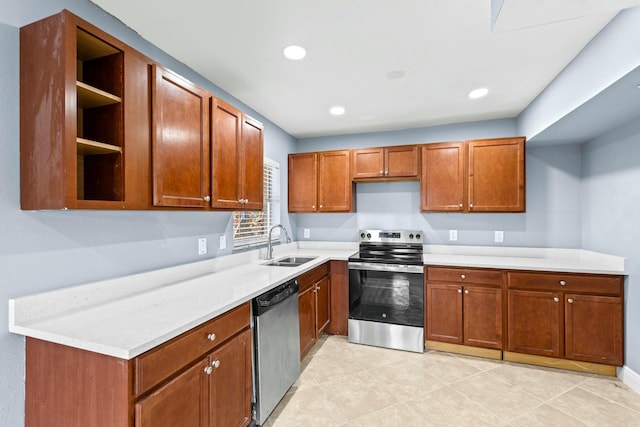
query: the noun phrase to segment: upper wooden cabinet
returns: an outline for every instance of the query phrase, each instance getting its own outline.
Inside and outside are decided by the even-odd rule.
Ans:
[[[354,181],[389,180],[418,180],[420,177],[420,155],[419,146],[415,145],[408,145],[406,146],[395,146],[376,148],[358,149],[352,150],[352,177]]]
[[[211,182],[212,192],[211,206],[215,208],[249,210],[261,210],[263,206],[263,125],[222,100],[214,98],[212,113],[212,178]]]
[[[153,165],[153,203],[157,206],[182,207],[207,207],[209,199],[209,150],[210,146],[209,135],[209,123],[210,93],[177,75],[155,64],[153,70],[152,102],[153,118],[152,141]]]
[[[138,191],[147,191],[132,184],[149,174],[148,163],[137,169],[128,167],[129,155],[135,163],[139,157],[136,145],[149,143],[149,120],[147,96],[148,76],[146,58],[104,32],[67,11],[63,12],[21,28],[20,33],[20,94],[21,208],[26,209],[75,209],[79,208],[120,209],[131,206],[139,207]],[[146,129],[146,134],[140,132],[141,127]]]
[[[353,200],[354,193],[350,170],[350,150],[337,150],[324,152],[293,154],[289,155],[288,180],[289,195],[288,204],[289,212],[352,212],[355,204]]]
[[[525,137],[517,137],[448,143],[426,144],[422,149],[421,210],[426,211],[493,212],[525,212]]]

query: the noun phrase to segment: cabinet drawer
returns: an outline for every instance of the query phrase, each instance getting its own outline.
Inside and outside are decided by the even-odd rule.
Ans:
[[[298,278],[299,282],[299,291],[300,293],[304,291],[323,278],[329,274],[329,263],[327,262],[303,274]]]
[[[502,285],[502,272],[494,270],[475,269],[463,268],[453,268],[427,267],[427,281],[437,281],[463,283],[482,284],[500,286]]]
[[[558,273],[530,273],[508,272],[508,287],[529,290],[544,290],[574,292],[594,293],[612,295],[622,295],[623,278],[619,276],[589,275],[585,275]]]
[[[139,396],[157,385],[220,344],[238,332],[250,325],[250,304],[246,303],[195,328],[135,358],[135,395]],[[211,338],[214,333],[215,337]]]

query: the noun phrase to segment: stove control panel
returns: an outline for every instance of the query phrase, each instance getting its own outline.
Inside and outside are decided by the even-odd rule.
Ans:
[[[399,243],[408,243],[423,244],[423,233],[419,230],[360,230],[359,236],[361,242]]]

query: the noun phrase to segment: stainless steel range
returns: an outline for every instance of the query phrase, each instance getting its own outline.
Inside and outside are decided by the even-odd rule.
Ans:
[[[423,237],[421,231],[411,230],[402,231],[390,230],[360,230],[359,252],[349,258],[349,309],[348,336],[350,342],[418,352],[424,352],[424,290]]]

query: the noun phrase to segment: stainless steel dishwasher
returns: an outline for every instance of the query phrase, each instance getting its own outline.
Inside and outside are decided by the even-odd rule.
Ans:
[[[301,373],[300,353],[298,302],[298,280],[294,279],[271,290],[253,300],[254,332],[254,349],[256,406],[256,425],[262,425]]]

